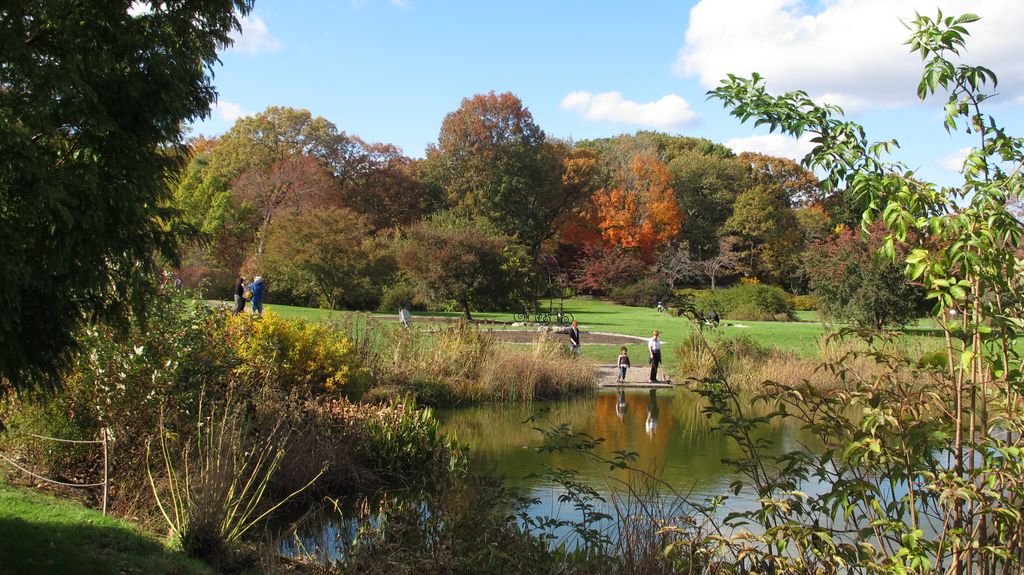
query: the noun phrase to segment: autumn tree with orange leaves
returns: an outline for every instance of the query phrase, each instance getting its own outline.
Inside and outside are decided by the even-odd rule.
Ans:
[[[677,235],[683,222],[683,216],[669,182],[670,176],[665,164],[652,155],[639,153],[634,156],[628,169],[617,177],[614,187],[599,190],[593,197],[602,237],[609,244],[630,250],[635,250],[640,258],[648,263],[654,260],[658,252]]]

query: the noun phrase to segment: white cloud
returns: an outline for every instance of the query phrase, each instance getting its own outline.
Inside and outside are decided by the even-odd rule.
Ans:
[[[129,7],[127,13],[134,18],[149,14],[153,11],[149,3],[136,0]]]
[[[217,101],[212,108],[213,114],[227,121],[234,121],[240,118],[252,114],[244,110],[239,104],[223,101]]]
[[[816,99],[837,103],[850,112],[873,108],[902,106],[916,101],[915,90],[921,67],[921,57],[910,53],[904,43],[911,33],[900,20],[912,20],[916,11],[934,18],[937,7],[934,0],[701,0],[692,8],[685,42],[674,65],[678,73],[697,77],[703,86],[713,89],[730,73],[747,77],[753,72],[760,72],[773,92],[803,89]],[[975,13],[983,20],[967,26],[971,34],[965,61],[990,67],[1001,79],[999,91],[1012,99],[1024,92],[1024,60],[1018,57],[1024,49],[1024,36],[1018,32],[1024,25],[1024,2],[1000,0],[945,0],[942,4],[943,14]]]
[[[251,14],[241,18],[241,32],[235,32],[231,36],[234,43],[231,49],[243,54],[254,55],[277,51],[282,48],[282,43],[270,33],[265,23],[257,15]]]
[[[814,145],[810,140],[812,136],[808,135],[802,136],[798,139],[777,134],[770,134],[766,135],[758,135],[742,138],[736,138],[726,141],[725,145],[737,153],[746,152],[755,152],[767,155],[790,158],[796,161],[802,160],[805,155],[810,152]]]
[[[944,170],[952,172],[960,172],[963,168],[963,164],[969,153],[972,151],[972,147],[964,147],[938,160],[938,165]]]
[[[576,111],[589,121],[603,121],[641,126],[664,130],[677,129],[693,123],[696,119],[696,114],[684,99],[674,94],[669,94],[654,102],[642,103],[623,99],[620,92],[609,92],[598,94],[582,91],[571,93],[564,97],[560,105],[562,109]]]

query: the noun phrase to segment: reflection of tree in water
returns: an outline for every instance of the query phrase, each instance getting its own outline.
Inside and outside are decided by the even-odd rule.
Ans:
[[[573,468],[597,484],[605,484],[609,474],[607,468],[593,468],[572,452],[538,454],[535,449],[544,442],[534,427],[548,428],[565,423],[573,430],[604,440],[597,448],[597,454],[610,458],[619,450],[636,452],[639,456],[638,465],[645,469],[658,469],[663,480],[699,490],[729,484],[734,470],[721,462],[723,458],[737,458],[742,455],[734,442],[715,430],[717,422],[704,416],[705,399],[681,387],[652,395],[649,390],[627,390],[556,402],[536,402],[531,405],[485,405],[438,412],[446,432],[456,434],[459,441],[470,446],[470,458],[475,469],[493,470],[522,486],[533,487],[537,481],[524,479],[527,474],[543,471],[544,465]],[[815,445],[813,438],[792,425],[773,420],[759,436],[769,439],[778,446]],[[765,403],[742,399],[751,417],[768,414],[769,409]],[[649,418],[653,427],[648,434]]]

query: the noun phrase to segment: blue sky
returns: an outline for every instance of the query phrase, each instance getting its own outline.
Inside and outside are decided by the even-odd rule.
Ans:
[[[213,72],[220,99],[210,118],[193,126],[193,134],[217,135],[228,129],[237,117],[277,105],[305,108],[366,141],[393,143],[410,156],[421,157],[427,145],[436,140],[444,115],[458,108],[462,98],[489,91],[516,93],[549,136],[579,140],[649,129],[708,138],[735,148],[800,158],[808,144],[766,134],[729,116],[718,101],[707,101],[704,94],[729,72],[745,75],[759,70],[773,91],[805,89],[814,97],[843,105],[851,118],[864,124],[873,139],[897,138],[904,149],[896,155],[930,180],[949,185],[957,182],[957,159],[973,140],[947,134],[941,125],[941,101],[917,103],[913,92],[921,62],[900,44],[908,35],[899,18],[912,18],[915,10],[924,14],[974,12],[984,19],[973,27],[966,62],[990,66],[1000,77],[999,96],[990,110],[1016,134],[1024,132],[1024,41],[1018,31],[1024,26],[1024,3],[1013,0],[702,0],[698,1],[522,0],[501,3],[478,0],[256,0],[254,12],[243,22],[243,32]]]

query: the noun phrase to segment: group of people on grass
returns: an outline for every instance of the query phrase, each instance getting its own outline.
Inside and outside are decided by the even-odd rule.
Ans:
[[[654,330],[652,336],[648,341],[648,349],[649,355],[648,362],[651,368],[650,375],[650,382],[658,382],[657,375],[659,367],[661,363],[661,343],[659,330]],[[574,320],[568,330],[569,340],[569,351],[577,355],[581,354],[581,350],[580,331],[578,326],[578,322]],[[617,365],[619,372],[617,382],[624,382],[627,369],[630,365],[630,361],[627,348],[622,346]]]
[[[651,338],[647,340],[648,352],[648,363],[651,367],[649,381],[653,383],[659,382],[657,377],[659,367],[661,363],[661,343],[659,330],[654,330]],[[621,383],[625,382],[626,372],[631,365],[627,347],[623,346],[620,351],[617,361],[618,376],[616,382]],[[581,354],[580,332],[577,321],[573,321],[568,331],[570,352],[578,355]],[[710,314],[706,315],[702,312],[695,312],[695,318],[700,325],[719,326],[721,318],[716,310],[712,310]],[[659,301],[659,312],[663,305]]]
[[[263,311],[263,303],[265,292],[264,280],[262,276],[256,275],[250,283],[243,277],[239,277],[236,281],[234,292],[234,306],[233,313],[237,315],[244,312],[247,300],[252,303],[252,313],[257,316],[261,316]]]

